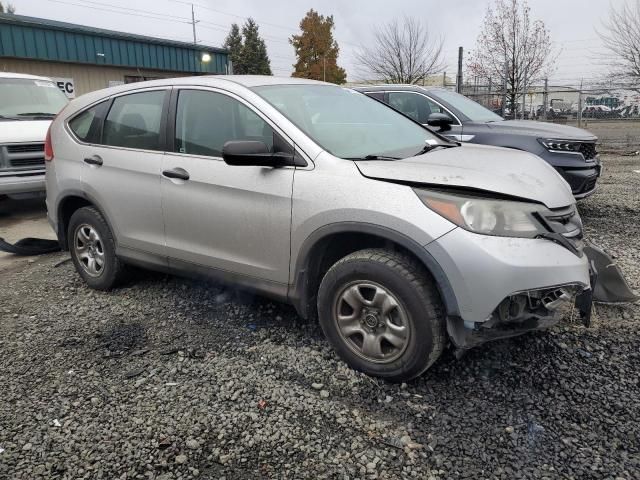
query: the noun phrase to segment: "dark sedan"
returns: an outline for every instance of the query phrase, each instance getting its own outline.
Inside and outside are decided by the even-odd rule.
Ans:
[[[371,85],[353,88],[379,100],[422,124],[427,125],[444,135],[458,141],[491,145],[528,151],[544,159],[558,171],[569,184],[576,198],[583,198],[593,193],[602,168],[596,151],[597,137],[582,129],[564,125],[526,120],[506,120],[470,99],[454,92],[441,88],[435,88],[406,85]]]

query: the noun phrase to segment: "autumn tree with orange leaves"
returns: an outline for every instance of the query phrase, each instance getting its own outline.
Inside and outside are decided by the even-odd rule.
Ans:
[[[337,65],[337,60],[339,52],[339,47],[333,36],[334,23],[333,16],[326,17],[311,9],[300,22],[301,34],[292,36],[289,41],[294,48],[297,59],[292,76],[295,77],[312,79],[341,84],[346,81],[346,71]]]

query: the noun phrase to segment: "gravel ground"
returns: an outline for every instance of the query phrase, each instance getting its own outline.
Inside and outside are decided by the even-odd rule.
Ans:
[[[420,380],[397,386],[372,379],[348,369],[331,351],[316,325],[302,322],[291,308],[216,285],[142,272],[126,286],[110,293],[92,292],[81,283],[70,262],[56,265],[67,257],[60,253],[4,268],[0,273],[0,479],[47,479],[334,478],[421,478],[442,479],[521,478],[640,479],[640,306],[597,307],[594,327],[587,329],[568,318],[554,330],[484,345],[457,361],[449,350]],[[600,192],[580,204],[589,236],[616,255],[634,287],[640,289],[640,197],[638,192],[640,157],[607,157]]]

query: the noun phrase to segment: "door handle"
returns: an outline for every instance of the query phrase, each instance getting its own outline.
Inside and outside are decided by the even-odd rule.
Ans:
[[[84,158],[84,162],[90,165],[102,166],[103,162],[102,158],[98,155],[92,155],[94,156]]]
[[[190,176],[188,172],[183,169],[179,168],[175,168],[175,169],[168,170],[164,170],[161,174],[167,178],[173,179],[188,180],[189,180]]]

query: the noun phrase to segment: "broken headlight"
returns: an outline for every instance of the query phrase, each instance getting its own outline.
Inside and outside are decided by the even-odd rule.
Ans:
[[[533,238],[548,231],[537,219],[535,214],[547,209],[542,205],[533,203],[469,196],[460,194],[452,194],[419,189],[414,189],[421,201],[429,208],[455,224],[469,231],[481,234],[497,236]]]

